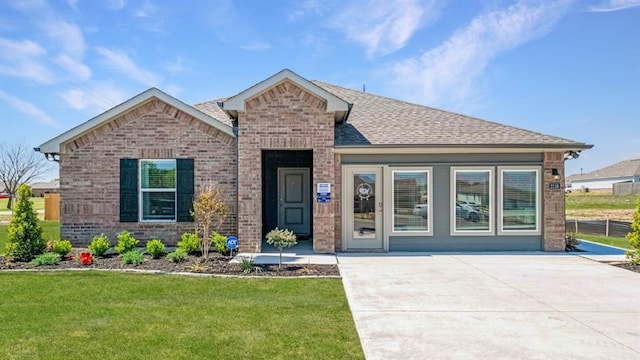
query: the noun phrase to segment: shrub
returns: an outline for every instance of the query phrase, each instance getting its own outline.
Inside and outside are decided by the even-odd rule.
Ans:
[[[227,246],[226,243],[227,237],[216,232],[213,232],[210,238],[212,242],[214,245],[216,251],[221,254],[228,254],[230,250]]]
[[[570,252],[575,251],[580,242],[579,241],[576,237],[575,233],[570,232],[566,234],[565,239],[565,251]]]
[[[91,253],[87,252],[81,252],[81,253],[78,260],[83,265],[91,265],[93,262],[93,257]]]
[[[262,272],[263,268],[259,265],[255,265],[254,259],[251,257],[243,257],[239,265],[243,273],[248,274],[254,272]]]
[[[121,255],[124,264],[132,264],[137,266],[144,262],[144,256],[141,251],[135,250],[131,250],[122,254]]]
[[[273,230],[266,235],[267,243],[276,247],[279,249],[279,259],[278,270],[282,269],[281,268],[282,260],[282,249],[287,248],[293,246],[297,243],[296,237],[292,231],[285,229],[279,229],[277,228]]]
[[[30,261],[36,256],[41,254],[45,251],[46,245],[42,237],[42,229],[38,222],[37,213],[33,210],[33,205],[30,199],[32,195],[31,186],[24,184],[18,188],[18,200],[8,228],[7,243],[5,247],[5,256],[18,261]]]
[[[197,194],[193,202],[193,211],[191,211],[191,215],[194,219],[198,228],[202,230],[203,235],[201,241],[201,246],[202,254],[205,259],[208,257],[209,250],[211,243],[209,239],[210,232],[212,225],[214,230],[218,230],[228,215],[229,209],[228,205],[224,201],[222,191],[211,183],[204,186],[202,190]]]
[[[200,249],[200,241],[198,237],[197,232],[192,233],[190,232],[186,232],[182,234],[181,239],[177,244],[177,248],[183,251],[188,254],[192,254],[197,253]]]
[[[115,249],[118,254],[123,254],[131,251],[135,249],[139,242],[135,237],[133,237],[127,230],[123,230],[117,235],[118,242],[114,249]]]
[[[187,257],[187,252],[181,249],[177,249],[173,252],[169,253],[166,257],[168,261],[175,263],[179,263],[185,261]]]
[[[98,257],[102,257],[107,252],[110,247],[110,243],[108,237],[102,234],[94,237],[88,248],[91,254]]]
[[[626,238],[629,242],[631,249],[626,252],[626,257],[628,262],[633,265],[640,265],[640,199],[639,197],[637,210],[633,213],[633,220],[631,224],[631,231],[626,236]]]
[[[147,251],[154,259],[158,259],[165,255],[166,253],[166,248],[165,246],[160,239],[152,239],[146,243],[146,247]]]
[[[72,245],[70,241],[66,240],[54,240],[52,246],[52,252],[56,253],[64,257],[70,253],[72,249]]]
[[[56,265],[60,262],[61,258],[61,255],[57,253],[53,252],[49,252],[37,256],[37,257],[30,262],[35,266],[50,265]]]

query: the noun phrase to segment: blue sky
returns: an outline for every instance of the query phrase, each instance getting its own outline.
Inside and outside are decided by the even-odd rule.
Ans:
[[[640,157],[640,0],[469,1],[411,0],[175,1],[91,0],[19,0],[0,3],[0,142],[23,143],[34,147],[153,86],[191,104],[235,94],[287,67],[304,77],[371,92],[596,145],[577,160],[567,161],[567,174],[591,171],[618,161]],[[55,170],[48,177],[57,177]]]

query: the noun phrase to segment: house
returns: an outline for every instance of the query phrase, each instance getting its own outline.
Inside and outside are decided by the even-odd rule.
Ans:
[[[567,178],[567,183],[571,185],[571,190],[579,190],[583,189],[594,190],[612,190],[614,184],[623,183],[640,183],[640,159],[633,159],[619,162],[609,166],[584,174],[576,174],[572,175]]]
[[[593,147],[587,144],[306,79],[286,69],[231,97],[190,106],[154,88],[144,92],[39,146],[39,151],[60,162],[61,237],[83,245],[102,232],[112,237],[124,228],[143,240],[157,237],[174,244],[182,232],[193,230],[194,225],[189,213],[193,196],[204,184],[213,183],[223,192],[231,211],[221,231],[227,235],[238,235],[240,252],[261,252],[265,233],[276,227],[291,229],[318,254],[343,251],[477,251],[526,250],[562,251],[564,247],[564,193],[562,189],[565,155]]]
[[[59,192],[59,180],[53,180],[48,182],[37,182],[32,184],[31,186],[33,193],[33,197],[43,197],[45,193],[55,193]]]

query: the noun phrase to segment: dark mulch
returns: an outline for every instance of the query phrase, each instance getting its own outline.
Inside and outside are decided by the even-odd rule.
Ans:
[[[216,253],[211,253],[208,260],[204,263],[202,257],[189,255],[185,261],[180,263],[173,263],[165,259],[155,259],[145,254],[145,261],[138,266],[125,264],[119,256],[112,254],[102,258],[94,258],[92,265],[82,265],[77,259],[65,259],[57,265],[49,266],[35,266],[29,262],[8,262],[6,258],[0,255],[0,270],[17,269],[36,269],[40,270],[69,269],[79,268],[84,269],[124,270],[128,269],[151,270],[173,273],[180,272],[244,276],[271,276],[284,277],[307,276],[340,276],[337,265],[319,265],[315,264],[295,265],[283,264],[280,272],[277,265],[254,265],[259,270],[244,274],[239,264],[228,263],[232,258]]]
[[[633,265],[629,263],[625,262],[622,262],[618,263],[611,263],[611,265],[622,268],[632,271],[640,273],[640,265]]]

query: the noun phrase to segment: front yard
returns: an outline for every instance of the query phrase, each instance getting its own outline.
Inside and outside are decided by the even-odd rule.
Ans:
[[[0,272],[1,295],[0,320],[0,359],[25,358],[62,359],[74,358],[121,359],[166,358],[171,359],[218,358],[280,359],[284,358],[307,359],[325,358],[360,359],[364,357],[340,279],[257,279],[199,278],[179,276],[74,271],[70,272],[17,273]]]

